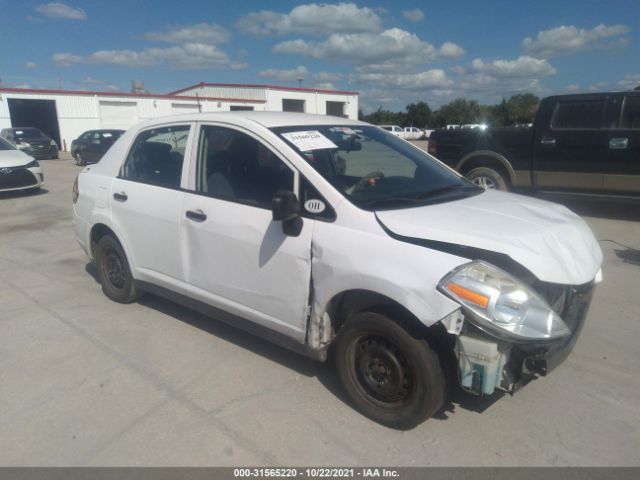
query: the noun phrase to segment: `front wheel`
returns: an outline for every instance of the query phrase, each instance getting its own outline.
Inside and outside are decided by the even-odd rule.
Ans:
[[[99,240],[96,251],[96,264],[98,276],[104,293],[110,299],[120,303],[131,303],[135,301],[140,297],[140,293],[136,287],[126,256],[120,244],[115,238],[110,235],[105,235]]]
[[[363,312],[354,315],[339,331],[335,347],[335,359],[338,375],[345,390],[359,411],[376,422],[395,429],[412,429],[438,411],[444,402],[445,388],[445,377],[438,358],[425,340],[412,335],[393,320],[377,313]]]
[[[464,176],[475,184],[489,190],[494,189],[507,192],[508,188],[507,182],[501,174],[492,168],[488,167],[477,167],[468,172],[468,173]]]

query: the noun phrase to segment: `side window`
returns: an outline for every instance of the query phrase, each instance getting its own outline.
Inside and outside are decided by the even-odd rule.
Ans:
[[[633,129],[640,129],[640,96],[628,96],[630,97],[625,97],[623,105],[620,128]]]
[[[551,124],[552,128],[557,129],[598,129],[602,128],[603,118],[606,102],[605,98],[596,100],[580,101],[565,101],[558,103],[553,116]]]
[[[88,132],[84,134],[83,134],[81,138],[81,140],[86,141],[90,139],[92,134],[92,132]]]
[[[155,129],[142,132],[136,139],[121,171],[121,178],[134,181],[176,189],[180,187],[181,176],[186,143],[190,127],[186,125],[180,125]]]
[[[272,199],[277,190],[293,191],[294,179],[294,172],[269,149],[251,136],[235,130],[213,126],[202,126],[200,134],[196,175],[196,191],[210,196],[234,200],[263,208],[271,209]]]

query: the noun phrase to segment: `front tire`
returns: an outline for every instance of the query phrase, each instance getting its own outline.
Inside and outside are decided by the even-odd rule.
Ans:
[[[438,411],[444,402],[446,381],[438,357],[425,340],[411,334],[391,319],[373,312],[362,312],[354,315],[339,331],[335,346],[335,359],[338,375],[345,390],[357,409],[366,416],[379,423],[392,428],[404,430],[414,428]]]
[[[86,161],[82,158],[82,156],[80,152],[77,152],[75,158],[76,164],[80,166],[84,166],[86,165]]]
[[[137,300],[141,295],[136,286],[125,254],[120,244],[115,238],[110,235],[105,235],[99,240],[96,251],[96,264],[98,275],[104,294],[112,300],[121,303],[131,303]]]
[[[493,189],[503,191],[508,191],[508,185],[506,179],[497,171],[489,167],[478,167],[469,171],[469,172],[464,176],[475,184],[489,190]]]

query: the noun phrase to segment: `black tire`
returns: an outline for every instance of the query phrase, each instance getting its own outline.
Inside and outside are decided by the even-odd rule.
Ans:
[[[367,417],[383,425],[396,429],[408,430],[415,427],[437,412],[443,406],[446,384],[445,377],[437,355],[423,338],[413,335],[391,319],[380,314],[369,312],[363,312],[354,315],[338,332],[334,349],[337,372],[344,389],[358,410]]]
[[[82,157],[82,156],[80,152],[77,152],[75,158],[76,164],[80,166],[86,166],[86,162]]]
[[[131,303],[137,300],[141,295],[136,286],[125,254],[119,242],[112,235],[105,235],[99,241],[96,250],[96,264],[98,277],[105,295],[112,300],[121,303]]]
[[[508,184],[506,180],[502,175],[502,174],[490,167],[477,167],[466,173],[465,177],[474,183],[487,189],[494,189],[502,191],[508,191]]]

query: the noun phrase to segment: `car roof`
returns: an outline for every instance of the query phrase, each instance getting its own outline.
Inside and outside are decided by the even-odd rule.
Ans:
[[[218,112],[190,113],[159,117],[147,121],[139,125],[146,127],[175,121],[235,121],[250,120],[267,128],[293,126],[318,125],[359,125],[361,126],[370,125],[364,122],[357,121],[342,117],[323,115],[286,112],[252,111],[231,111],[227,112]]]

